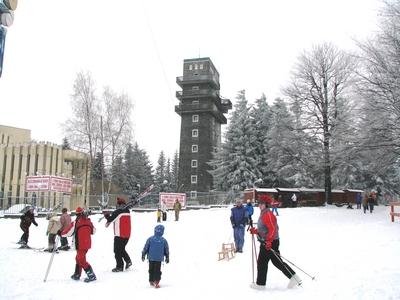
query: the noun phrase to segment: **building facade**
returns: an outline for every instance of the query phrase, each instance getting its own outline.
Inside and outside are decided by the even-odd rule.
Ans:
[[[177,77],[176,81],[183,91],[177,91],[176,96],[180,102],[175,108],[175,112],[181,116],[180,148],[179,153],[179,170],[178,183],[182,191],[191,191],[191,198],[196,198],[198,192],[209,192],[213,187],[213,178],[209,172],[210,168],[208,162],[213,158],[213,154],[221,144],[221,125],[227,123],[227,119],[224,115],[232,106],[231,100],[220,98],[220,92],[219,73],[210,58],[185,59],[183,65],[183,76]]]
[[[45,208],[51,208],[61,203],[66,207],[70,209],[74,209],[78,206],[88,206],[90,179],[89,157],[87,154],[73,150],[63,150],[61,146],[47,142],[36,142],[31,140],[31,130],[0,125],[0,209],[6,209],[15,204],[28,203],[33,203],[37,206]],[[48,176],[46,175],[64,177],[72,179],[72,193],[68,194],[53,192],[25,192],[26,176],[39,176],[37,175]]]

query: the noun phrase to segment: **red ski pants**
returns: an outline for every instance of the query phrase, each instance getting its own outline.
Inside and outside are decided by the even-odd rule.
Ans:
[[[86,253],[88,252],[87,248],[86,250],[77,250],[76,259],[76,264],[77,264],[85,270],[86,269],[89,267],[90,267],[90,265],[86,260]]]

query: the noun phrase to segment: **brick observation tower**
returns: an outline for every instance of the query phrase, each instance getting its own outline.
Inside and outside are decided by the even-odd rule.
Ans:
[[[180,191],[191,192],[191,198],[197,198],[201,192],[209,192],[213,187],[213,182],[211,174],[209,174],[210,167],[207,163],[212,159],[212,154],[221,145],[221,124],[226,124],[227,120],[224,114],[233,107],[230,99],[221,99],[220,92],[219,74],[209,57],[204,58],[185,59],[183,65],[183,77],[176,77],[176,81],[183,91],[177,91],[176,96],[180,101],[179,105],[175,105],[175,112],[181,116],[180,150],[179,153],[179,175],[178,180]]]

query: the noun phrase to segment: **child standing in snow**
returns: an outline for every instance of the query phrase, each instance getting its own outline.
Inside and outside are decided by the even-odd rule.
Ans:
[[[149,279],[150,285],[156,288],[160,288],[159,283],[161,279],[161,262],[164,261],[164,256],[167,264],[169,263],[169,248],[167,240],[163,237],[164,231],[164,225],[157,225],[154,230],[154,235],[148,238],[142,251],[142,261],[144,261],[147,255],[149,262]]]
[[[26,212],[19,218],[21,219],[20,226],[21,230],[22,228],[23,233],[18,243],[21,244],[21,248],[29,248],[28,244],[29,234],[29,228],[33,222],[34,226],[38,226],[37,222],[35,221],[34,214],[34,207],[30,206]]]
[[[48,235],[48,248],[44,251],[52,252],[55,246],[55,241],[57,234],[61,227],[61,224],[57,215],[55,212],[52,212],[49,216],[49,221],[46,234]]]
[[[161,221],[162,212],[160,208],[158,208],[157,213],[157,222],[160,223]]]

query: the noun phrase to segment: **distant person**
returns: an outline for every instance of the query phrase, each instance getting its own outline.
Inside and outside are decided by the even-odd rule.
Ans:
[[[368,195],[366,192],[365,194],[362,201],[363,209],[364,215],[368,209]]]
[[[368,198],[368,205],[370,213],[372,213],[374,209],[375,199],[375,193],[371,192]]]
[[[34,226],[38,226],[37,222],[35,221],[34,212],[34,207],[30,206],[26,212],[19,218],[21,219],[20,226],[21,230],[22,228],[23,233],[18,243],[21,244],[21,248],[31,248],[28,246],[29,234],[29,228],[33,222]]]
[[[95,233],[95,228],[92,223],[86,212],[80,207],[76,207],[76,217],[75,221],[71,223],[69,227],[64,230],[61,234],[63,237],[72,236],[74,237],[75,244],[75,248],[77,252],[75,259],[76,263],[75,267],[75,271],[71,278],[71,279],[76,280],[80,280],[82,269],[84,269],[88,277],[83,281],[88,282],[94,281],[97,279],[90,264],[86,261],[86,255],[88,251],[91,247],[91,235]]]
[[[166,200],[162,200],[161,205],[162,217],[162,221],[167,221],[167,205],[165,201]]]
[[[47,229],[46,233],[48,236],[48,248],[43,251],[53,252],[54,251],[56,247],[56,243],[55,242],[57,234],[61,228],[61,224],[59,218],[55,212],[51,212],[49,216],[49,220]]]
[[[251,199],[247,199],[246,210],[247,210],[248,218],[248,223],[251,228],[253,225],[253,223],[252,216],[254,212],[254,208],[252,204],[252,200]]]
[[[267,281],[268,265],[269,261],[271,260],[274,266],[280,270],[290,280],[288,284],[289,289],[301,284],[301,279],[289,265],[281,260],[279,248],[279,229],[276,217],[268,208],[272,200],[268,195],[261,195],[258,204],[259,202],[260,215],[257,224],[257,228],[251,228],[250,233],[257,235],[258,240],[260,243],[260,248],[257,263],[257,278],[256,283],[251,286],[256,289],[264,289]]]
[[[117,197],[117,206],[116,210],[109,214],[109,212],[105,213],[105,217],[107,221],[106,226],[107,228],[113,222],[114,236],[114,251],[116,263],[116,267],[112,269],[112,272],[122,272],[124,269],[124,261],[125,263],[125,270],[132,266],[132,261],[125,248],[130,239],[131,231],[131,220],[130,211],[128,207],[126,207],[126,202],[124,198]]]
[[[279,217],[278,208],[280,204],[280,202],[274,199],[272,199],[271,205],[272,209],[272,213],[276,215],[277,217],[278,215]],[[278,196],[281,197],[281,195]]]
[[[242,253],[243,251],[244,239],[245,227],[248,221],[248,213],[246,208],[242,205],[242,201],[239,199],[236,200],[236,206],[231,209],[231,213],[230,220],[233,228],[235,245],[236,252]]]
[[[176,198],[173,208],[175,212],[175,221],[178,221],[179,219],[180,209],[181,211],[182,206],[179,200],[177,199]]]
[[[72,222],[71,217],[68,213],[68,209],[67,208],[63,208],[62,210],[62,214],[60,217],[60,225],[61,223],[60,233],[64,230],[70,226],[71,222]],[[59,250],[69,250],[70,248],[70,246],[68,244],[68,238],[66,237],[61,237],[61,245],[59,248]]]
[[[361,193],[357,193],[356,195],[356,199],[357,209],[361,209],[362,200],[362,196]]]
[[[297,207],[297,197],[295,193],[294,192],[291,198],[292,203],[292,207]]]
[[[156,212],[157,218],[157,223],[160,223],[161,222],[162,214],[161,208],[158,208]]]
[[[164,256],[167,264],[169,263],[169,246],[167,240],[163,237],[164,231],[164,225],[157,225],[154,230],[154,235],[148,238],[142,251],[142,261],[145,261],[147,255],[149,262],[149,271],[148,269],[149,277],[149,281],[150,285],[156,288],[160,287],[159,283],[161,279],[161,262],[164,261]]]

